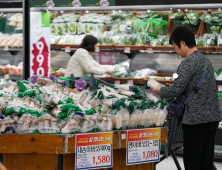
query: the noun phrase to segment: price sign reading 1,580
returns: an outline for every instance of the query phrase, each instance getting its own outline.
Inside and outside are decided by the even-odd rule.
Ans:
[[[110,163],[110,159],[111,160],[109,155],[105,156],[101,156],[95,157],[95,156],[91,159],[93,159],[93,164],[100,165],[98,164],[105,163]]]

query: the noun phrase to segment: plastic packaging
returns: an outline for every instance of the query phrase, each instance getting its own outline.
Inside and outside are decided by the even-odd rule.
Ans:
[[[166,106],[165,108],[160,110],[159,113],[158,118],[157,116],[157,120],[155,124],[157,126],[163,126],[164,124],[164,123],[167,113]]]

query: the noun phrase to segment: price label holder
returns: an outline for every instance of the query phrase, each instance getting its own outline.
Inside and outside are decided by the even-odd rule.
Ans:
[[[128,84],[130,85],[134,85],[133,80],[127,80]]]
[[[8,46],[4,46],[4,51],[9,51],[9,47]]]
[[[96,46],[95,51],[96,52],[100,52],[100,50],[99,46]]]
[[[222,85],[218,85],[218,91],[222,91]]]
[[[4,79],[8,80],[10,77],[10,75],[8,74],[4,74]]]
[[[110,168],[113,166],[113,144],[112,146],[113,138],[113,133],[111,132],[104,132],[100,133],[82,134],[77,134],[76,137],[75,144],[76,148],[75,165],[75,170],[91,169]]]
[[[139,164],[151,162],[156,162],[160,160],[160,145],[161,147],[160,140],[161,132],[160,128],[149,128],[151,129],[147,129],[129,130],[127,132],[127,141],[126,139],[127,144],[126,153],[126,157],[127,165]]]
[[[130,47],[124,47],[124,53],[130,53]]]
[[[151,48],[147,48],[146,51],[147,49],[147,53],[153,53],[153,49]]]
[[[114,84],[120,84],[120,80],[114,80]]]
[[[70,46],[65,46],[65,52],[68,52],[66,53],[71,52],[70,50]]]

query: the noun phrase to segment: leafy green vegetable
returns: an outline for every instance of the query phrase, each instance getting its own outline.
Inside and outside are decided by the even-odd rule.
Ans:
[[[196,46],[199,47],[203,47],[203,39],[201,38],[196,38]]]
[[[187,24],[197,25],[199,23],[200,19],[199,19],[201,14],[199,13],[201,12],[196,12],[192,10],[189,12],[189,13],[184,16],[185,21],[183,23],[184,25]]]
[[[203,37],[204,41],[204,42],[203,46],[206,47],[215,46],[217,41],[216,35],[214,34],[204,34],[204,39]]]
[[[173,13],[170,17],[172,19],[177,19],[175,20],[183,19],[185,15],[184,12],[175,12],[177,13]]]

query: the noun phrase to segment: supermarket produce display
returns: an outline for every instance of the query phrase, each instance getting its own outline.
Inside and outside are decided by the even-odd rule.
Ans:
[[[197,47],[204,47],[220,47],[221,41],[221,27],[219,23],[221,16],[221,11],[214,11],[210,14],[202,11],[194,11],[196,10],[184,11],[178,10],[178,12],[163,11],[159,12],[152,11],[144,12],[124,12],[126,11],[118,12],[116,11],[112,13],[110,12],[99,11],[91,13],[60,13],[52,14],[53,18],[51,26],[51,39],[52,48],[55,48],[54,44],[63,45],[79,45],[86,34],[91,34],[98,38],[99,41],[97,45],[107,46],[107,50],[111,45],[115,45],[114,50],[119,50],[118,46],[138,46],[137,50],[145,49],[144,46],[149,47],[160,47],[156,50],[173,51],[173,49],[169,42],[169,35],[173,28],[177,26],[184,25],[193,30],[196,35]],[[202,27],[204,26],[204,21],[210,29],[203,35]],[[202,51],[208,51],[207,49],[199,49]],[[214,48],[208,50],[214,52]],[[167,49],[161,47],[171,47]],[[55,49],[62,48],[59,46]]]
[[[1,87],[1,118],[0,125],[1,133],[19,133],[23,134],[30,133],[36,134],[47,133],[53,134],[81,133],[103,131],[110,131],[114,129],[126,129],[145,128],[163,125],[167,114],[166,107],[167,102],[162,100],[150,93],[147,93],[138,87],[125,84],[121,85],[115,85],[111,87],[100,85],[100,89],[91,92],[87,89],[83,90],[88,85],[81,79],[76,82],[77,90],[82,91],[78,93],[69,92],[65,87],[66,83],[58,81],[55,76],[50,76],[51,80],[41,76],[33,76],[27,81],[20,81],[2,84]]]

